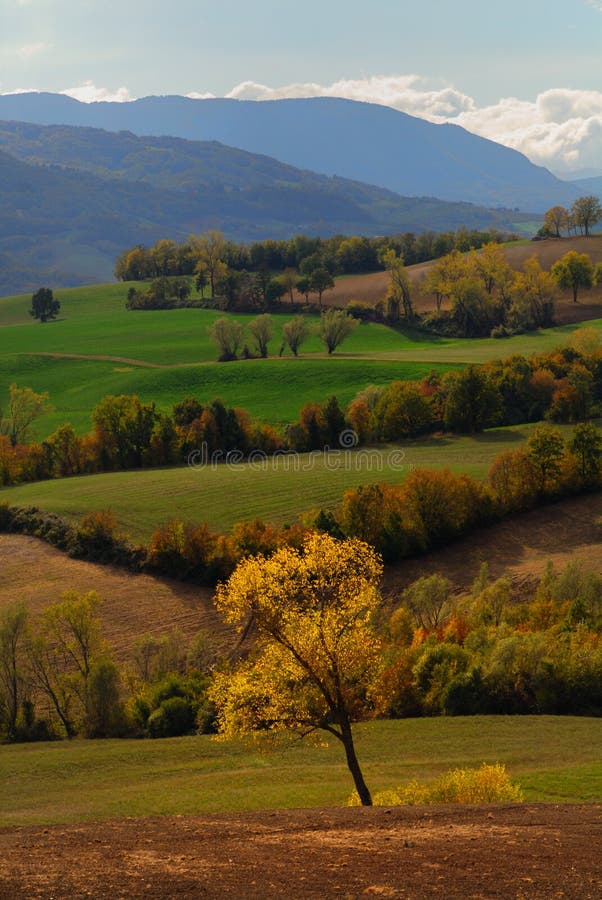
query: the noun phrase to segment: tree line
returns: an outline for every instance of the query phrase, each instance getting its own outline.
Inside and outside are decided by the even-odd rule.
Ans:
[[[550,237],[561,238],[564,231],[568,235],[579,233],[588,237],[591,230],[602,218],[602,205],[598,197],[590,195],[576,199],[569,210],[562,205],[556,205],[546,212],[544,218],[544,224],[537,234],[541,239]]]
[[[201,235],[191,235],[188,241],[179,244],[171,240],[162,239],[152,247],[138,246],[125,250],[116,260],[115,275],[121,281],[142,281],[160,277],[201,275],[201,289],[209,288],[212,297],[217,295],[217,283],[230,272],[279,273],[293,270],[301,276],[310,276],[316,269],[325,268],[331,275],[366,273],[384,269],[383,253],[392,248],[410,265],[439,257],[455,249],[464,252],[492,241],[510,238],[495,230],[483,231],[460,229],[456,232],[415,234],[411,232],[385,237],[339,236],[325,238],[298,235],[289,240],[267,240],[244,244],[225,240],[221,231],[210,231]]]
[[[219,398],[205,404],[191,396],[176,403],[169,414],[158,410],[154,402],[145,403],[136,396],[107,396],[92,412],[93,431],[80,436],[67,422],[42,442],[29,442],[34,420],[50,410],[49,396],[11,384],[6,415],[0,418],[0,485],[105,471],[180,464],[188,460],[191,453],[202,451],[226,459],[228,453],[236,453],[239,460],[255,453],[305,452],[340,447],[339,438],[346,429],[353,429],[356,445],[393,442],[443,431],[461,434],[476,434],[491,426],[514,425],[547,419],[556,423],[573,423],[596,417],[602,408],[602,348],[598,333],[587,328],[576,331],[567,347],[526,357],[517,355],[478,366],[470,366],[441,375],[434,372],[419,381],[395,381],[387,386],[368,385],[344,408],[334,396],[323,402],[308,402],[301,409],[299,419],[280,432],[268,424],[256,421],[243,408],[226,406]]]

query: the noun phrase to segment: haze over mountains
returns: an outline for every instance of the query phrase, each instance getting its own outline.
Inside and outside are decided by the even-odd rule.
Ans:
[[[168,135],[192,140],[215,141],[252,152],[268,155],[296,167],[373,184],[407,196],[426,196],[542,212],[556,203],[569,204],[579,194],[574,185],[562,181],[543,168],[534,165],[522,154],[449,124],[437,125],[384,106],[334,98],[318,98],[256,102],[224,99],[193,99],[177,96],[153,97],[122,103],[101,102],[85,104],[63,95],[30,93],[0,96],[0,118],[48,125],[57,124],[102,128],[113,131],[128,130],[139,135]]]
[[[224,146],[215,142],[193,142],[175,138],[141,138],[130,133],[69,126],[46,126],[0,121],[0,293],[30,291],[45,283],[57,286],[111,280],[115,259],[123,249],[141,243],[151,244],[163,236],[178,240],[211,228],[220,228],[232,240],[290,237],[297,233],[329,235],[340,233],[382,234],[403,231],[444,231],[461,227],[511,229],[530,215],[426,198],[404,198],[391,191],[340,178],[331,178],[288,166],[273,159]]]

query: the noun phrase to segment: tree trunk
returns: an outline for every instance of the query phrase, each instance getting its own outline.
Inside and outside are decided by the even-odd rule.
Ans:
[[[354,781],[355,787],[359,796],[362,806],[372,806],[372,799],[371,794],[364,780],[359,764],[355,750],[351,726],[348,720],[341,723],[341,739],[345,749],[347,764]]]

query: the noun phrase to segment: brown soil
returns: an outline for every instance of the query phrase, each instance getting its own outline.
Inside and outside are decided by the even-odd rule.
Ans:
[[[103,633],[120,661],[127,659],[136,640],[146,633],[160,635],[177,626],[189,637],[202,628],[210,632],[222,648],[233,642],[233,635],[224,625],[213,607],[211,590],[147,575],[135,575],[121,569],[73,560],[38,539],[16,535],[0,534],[0,606],[19,600],[25,601],[34,617],[67,589],[81,592],[95,590],[104,601],[101,611]],[[383,586],[385,596],[393,600],[406,585],[423,575],[441,572],[460,589],[469,587],[484,560],[489,563],[491,577],[506,575],[519,582],[540,574],[549,560],[560,570],[573,560],[579,560],[588,568],[602,573],[602,492],[592,495],[570,499],[508,519],[422,557],[387,567]]]
[[[390,898],[513,898],[547,900],[554,898],[597,898],[602,897],[602,806],[539,804],[521,806],[400,808],[274,811],[251,814],[121,820],[73,826],[0,828],[0,898],[172,898],[176,897],[205,898],[356,898],[372,896]]]
[[[526,260],[535,254],[539,257],[542,266],[547,269],[570,249],[582,253],[588,253],[594,265],[602,261],[602,235],[587,238],[579,237],[535,242],[506,248],[506,256],[511,266],[517,270],[522,268]],[[388,282],[388,275],[384,271],[371,274],[352,276],[339,280],[334,290],[327,292],[323,297],[325,305],[344,306],[352,299],[372,305],[384,296]],[[571,292],[564,292],[556,304],[556,319],[559,324],[567,324],[584,321],[602,316],[602,287],[580,292],[578,304],[573,303]],[[433,311],[435,307],[433,296],[421,293],[420,282],[434,262],[427,262],[408,267],[408,273],[415,286],[414,303],[416,310],[421,313]],[[302,302],[303,298],[299,296],[297,301]]]
[[[66,591],[96,591],[104,601],[100,613],[104,635],[119,661],[130,658],[132,646],[138,638],[147,633],[159,636],[177,627],[190,637],[201,629],[209,630],[219,647],[233,638],[213,607],[211,590],[183,584],[173,580],[133,574],[125,570],[71,559],[61,552],[37,539],[18,535],[0,534],[0,606],[17,601],[24,601],[34,617]]]
[[[476,577],[483,562],[488,562],[491,577],[496,578],[506,575],[519,582],[540,575],[550,560],[559,572],[572,561],[578,561],[590,570],[602,573],[602,493],[566,500],[513,517],[460,540],[443,549],[432,552],[418,559],[408,560],[387,568],[385,576],[384,593],[391,598],[416,578],[438,572],[446,576],[459,588],[468,588]]]

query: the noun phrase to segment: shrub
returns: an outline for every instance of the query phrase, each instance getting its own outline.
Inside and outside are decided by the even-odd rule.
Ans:
[[[384,806],[403,805],[425,805],[447,803],[460,804],[522,802],[523,796],[520,787],[512,783],[504,765],[498,763],[490,765],[485,763],[478,769],[455,769],[443,774],[431,786],[414,781],[404,786],[375,794],[373,798],[374,805]],[[351,806],[359,805],[359,800],[353,794],[347,804]]]
[[[195,724],[195,713],[191,701],[183,697],[175,697],[164,700],[161,704],[148,718],[147,727],[149,735],[153,738],[182,736],[194,730]]]

